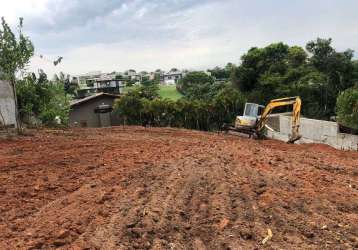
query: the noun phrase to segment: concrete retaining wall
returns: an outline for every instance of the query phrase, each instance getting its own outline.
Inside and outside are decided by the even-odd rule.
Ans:
[[[5,121],[5,125],[15,127],[16,125],[15,110],[15,101],[13,95],[12,88],[9,82],[0,80],[0,109],[1,113],[3,116]],[[4,123],[3,122],[3,121],[0,115],[0,124]]]
[[[305,118],[301,118],[300,121],[300,133],[303,137],[308,138],[312,140],[316,140],[321,141],[330,136],[336,136],[338,132],[338,127],[337,123],[333,122],[318,120],[311,119]],[[290,134],[291,132],[291,117],[282,115],[281,117],[280,115],[280,132],[286,134]]]
[[[321,143],[326,144],[338,149],[347,150],[358,150],[358,136],[349,134],[339,133],[338,124],[335,122],[326,121],[310,119],[306,118],[301,118],[300,123],[300,133],[303,137],[297,143]],[[275,139],[286,141],[289,137],[291,133],[291,117],[286,115],[280,115],[279,120],[280,128],[278,132],[268,132],[268,136]]]

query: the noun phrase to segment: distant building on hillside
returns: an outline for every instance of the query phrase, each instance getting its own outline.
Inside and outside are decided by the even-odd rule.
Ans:
[[[125,78],[131,81],[136,81],[140,82],[141,80],[141,75],[134,70],[132,69],[125,71],[123,75],[124,75]]]
[[[154,72],[150,72],[149,75],[149,80],[153,81],[154,80],[156,79],[157,74]]]
[[[180,71],[176,69],[173,69],[163,75],[163,84],[168,85],[175,85],[179,80],[183,78],[184,75],[183,72]]]
[[[132,69],[125,71],[125,73],[123,74],[130,76],[130,77],[133,76],[137,75],[136,71]]]
[[[91,72],[77,76],[78,77],[74,77],[78,80],[78,84],[81,86],[82,85],[87,85],[88,81],[92,81],[93,79],[97,79],[101,78],[102,73],[100,72],[102,71],[93,71]]]
[[[123,81],[114,79],[96,79],[92,81],[94,82],[89,82],[86,87],[77,90],[77,98],[83,98],[92,95],[96,93],[120,94],[122,94],[125,86]]]
[[[0,131],[4,126],[9,127],[16,127],[16,115],[15,111],[16,109],[14,96],[11,84],[7,81],[0,80]]]
[[[77,98],[82,98],[98,93],[119,94],[123,93],[123,89],[125,86],[124,81],[118,79],[121,74],[116,72],[108,73],[102,73],[99,71],[95,71],[73,78],[78,81],[80,87],[77,91]]]

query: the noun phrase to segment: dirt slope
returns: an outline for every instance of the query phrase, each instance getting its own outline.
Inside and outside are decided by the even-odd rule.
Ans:
[[[30,136],[0,142],[0,249],[235,249],[358,249],[358,152],[342,152],[323,145],[288,145],[274,140],[256,141],[234,136],[173,129],[127,127],[121,128],[54,131],[43,131]],[[268,236],[268,228],[272,233],[272,237],[262,244],[263,239]]]

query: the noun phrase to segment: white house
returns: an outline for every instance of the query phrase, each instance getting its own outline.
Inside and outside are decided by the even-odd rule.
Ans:
[[[167,85],[175,85],[179,80],[183,78],[183,72],[180,72],[182,71],[172,69],[172,70],[164,74],[163,81],[164,84]]]
[[[91,72],[77,76],[76,79],[78,79],[78,83],[81,87],[81,85],[85,85],[93,79],[100,78],[101,78],[102,73],[100,72],[102,71],[91,71]]]
[[[12,127],[16,127],[15,105],[15,101],[13,93],[11,84],[7,81],[4,81],[0,80],[0,130],[4,125],[7,126]]]

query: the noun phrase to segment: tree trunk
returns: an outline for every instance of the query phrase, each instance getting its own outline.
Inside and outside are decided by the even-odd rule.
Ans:
[[[17,132],[20,133],[22,132],[21,127],[21,122],[18,109],[18,103],[16,91],[16,81],[13,77],[10,81],[10,82],[12,86],[13,93],[15,105],[15,117]]]
[[[3,115],[2,114],[1,109],[0,112],[0,116],[2,120],[4,128],[5,129],[7,134],[9,134],[8,128],[7,128],[5,120]]]

